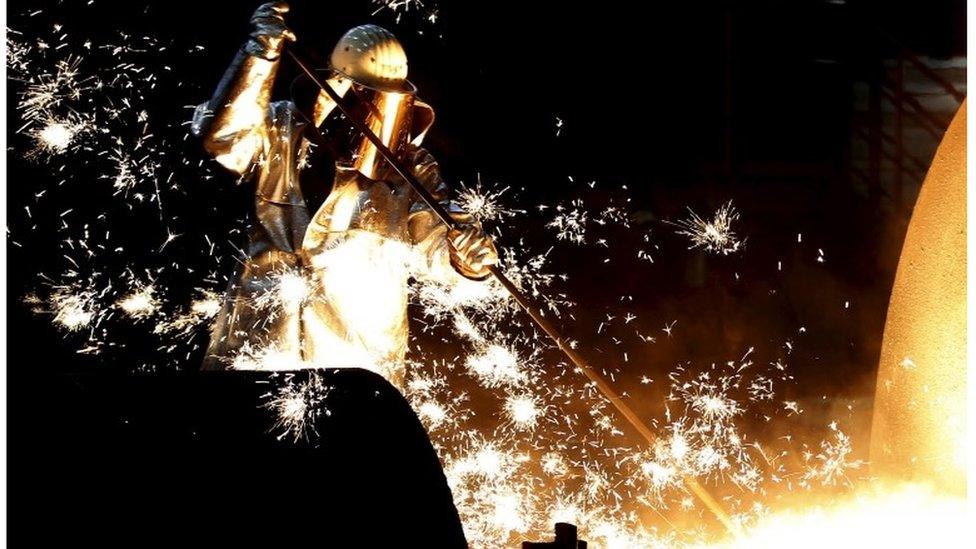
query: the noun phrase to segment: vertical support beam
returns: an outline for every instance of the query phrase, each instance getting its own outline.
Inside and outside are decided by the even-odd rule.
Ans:
[[[903,131],[904,87],[904,55],[898,54],[895,78],[895,143],[894,190],[895,212],[900,214],[903,208],[903,201],[904,147]]]
[[[881,183],[882,139],[882,125],[883,121],[881,109],[882,94],[881,86],[883,75],[883,67],[879,67],[873,78],[869,82],[868,140],[868,172],[869,196],[875,207],[879,207],[882,193]]]
[[[733,113],[733,56],[732,52],[733,44],[733,16],[731,3],[726,8],[724,16],[724,29],[723,76],[723,87],[724,91],[723,106],[724,129],[723,138],[723,176],[728,180],[732,179],[734,175]]]

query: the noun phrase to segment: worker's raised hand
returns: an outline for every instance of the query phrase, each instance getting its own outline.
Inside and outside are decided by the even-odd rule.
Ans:
[[[296,41],[296,35],[286,26],[284,16],[290,9],[286,1],[264,3],[255,11],[251,18],[251,23],[254,29],[251,34],[251,38],[245,47],[246,51],[251,54],[269,60],[273,60],[279,57],[286,42]]]
[[[448,239],[452,264],[465,277],[475,279],[483,279],[490,274],[489,267],[498,262],[498,255],[492,240],[478,225],[470,224],[457,229],[452,229],[448,234]]]

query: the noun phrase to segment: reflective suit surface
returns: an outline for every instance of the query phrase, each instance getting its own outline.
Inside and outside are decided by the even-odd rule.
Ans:
[[[402,386],[408,337],[407,314],[408,280],[411,276],[451,284],[473,275],[458,261],[446,229],[406,182],[385,168],[375,180],[348,165],[337,163],[330,193],[316,211],[310,211],[298,179],[307,162],[315,129],[291,101],[270,102],[271,88],[281,58],[262,55],[253,37],[230,66],[212,99],[196,109],[192,129],[219,163],[246,179],[255,179],[254,215],[246,253],[230,286],[213,328],[204,369],[292,369],[306,367],[362,367],[376,371],[398,386]],[[465,216],[447,200],[447,188],[431,155],[419,147],[419,138],[405,148],[402,159],[440,203],[462,220]]]

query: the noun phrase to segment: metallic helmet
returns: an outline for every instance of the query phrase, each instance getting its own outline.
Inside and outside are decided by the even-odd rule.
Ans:
[[[409,91],[410,86],[406,79],[408,67],[406,55],[401,44],[392,33],[376,25],[368,24],[353,28],[344,34],[335,47],[331,55],[331,65],[334,70],[343,74],[356,83],[382,91],[393,92]]]
[[[395,154],[402,154],[409,142],[418,145],[434,120],[433,109],[416,98],[416,88],[407,79],[407,59],[401,44],[390,32],[376,25],[366,24],[351,29],[339,40],[331,55],[331,74],[326,82],[348,101],[356,116]],[[348,164],[370,178],[378,178],[385,163],[374,144],[333,115],[335,103],[324,93],[317,98],[314,115],[316,124]],[[322,124],[330,119],[333,123]]]

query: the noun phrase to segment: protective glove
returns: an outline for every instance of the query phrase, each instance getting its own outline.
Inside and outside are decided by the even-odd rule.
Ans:
[[[498,254],[491,238],[483,230],[479,224],[466,224],[457,229],[453,229],[447,234],[450,250],[450,257],[452,264],[458,272],[467,278],[478,280],[483,279],[490,275],[489,266],[497,264],[498,260]]]
[[[297,39],[294,33],[285,24],[284,15],[290,8],[286,1],[264,3],[255,11],[250,20],[254,28],[244,48],[247,53],[267,60],[275,60],[280,56],[286,42],[293,42]]]

